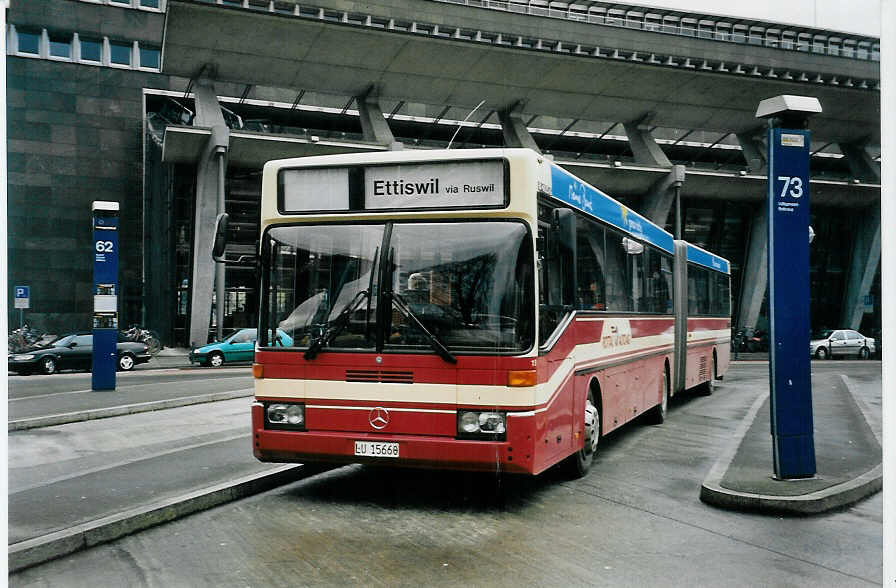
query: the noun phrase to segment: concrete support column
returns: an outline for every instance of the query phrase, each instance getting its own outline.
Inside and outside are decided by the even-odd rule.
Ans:
[[[738,133],[736,136],[742,150],[744,157],[751,172],[758,174],[767,174],[766,148],[762,140],[751,133]]]
[[[881,183],[881,171],[880,164],[873,159],[867,151],[865,147],[865,141],[853,143],[842,143],[838,144],[841,151],[847,159],[853,178],[866,182],[877,183]]]
[[[756,209],[753,219],[748,247],[742,275],[739,311],[735,328],[748,327],[755,327],[765,298],[768,281],[767,269],[768,259],[768,226],[767,211],[765,206],[761,206]]]
[[[366,94],[356,97],[362,131],[364,140],[386,145],[393,150],[403,148],[403,144],[396,141],[385,117],[379,105],[378,97],[370,90]]]
[[[623,124],[626,133],[636,162],[640,164],[668,167],[672,165],[668,158],[656,142],[649,129],[643,121],[634,121]]]
[[[219,330],[223,319],[224,297],[224,264],[215,264],[211,255],[214,238],[216,217],[219,212],[223,212],[224,177],[226,168],[226,154],[229,144],[229,132],[215,94],[213,82],[203,77],[193,85],[196,111],[193,125],[212,129],[211,136],[203,147],[197,163],[197,172],[191,289],[190,326],[189,344],[202,345],[208,341],[213,285],[217,282],[217,313]]]
[[[845,328],[858,329],[860,325],[865,309],[864,297],[869,294],[880,261],[881,251],[881,219],[879,207],[871,206],[866,212],[856,234],[856,238],[852,245],[852,254],[842,308],[840,324]]]
[[[541,154],[541,150],[529,132],[522,118],[520,105],[517,104],[507,109],[503,109],[498,111],[499,120],[502,126],[503,137],[505,146],[510,147],[520,147],[529,148]]]
[[[680,189],[684,182],[686,174],[686,169],[684,165],[673,165],[670,171],[654,182],[646,196],[643,202],[641,213],[647,218],[661,227],[665,226],[668,220],[669,214],[675,203],[676,188]]]

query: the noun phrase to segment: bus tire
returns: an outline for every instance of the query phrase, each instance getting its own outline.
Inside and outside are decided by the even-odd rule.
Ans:
[[[647,423],[658,425],[664,422],[667,414],[669,398],[669,379],[668,368],[664,366],[662,377],[662,395],[661,402],[649,410],[647,414]]]
[[[600,411],[595,401],[594,389],[590,389],[585,402],[584,419],[584,441],[583,448],[566,458],[561,464],[563,472],[571,478],[580,478],[585,476],[590,469],[601,435],[601,420]]]

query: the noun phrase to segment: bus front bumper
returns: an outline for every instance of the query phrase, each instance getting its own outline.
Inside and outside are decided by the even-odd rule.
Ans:
[[[261,409],[253,406],[253,452],[256,458],[263,462],[294,463],[311,462],[338,463],[342,464],[359,463],[406,467],[533,474],[532,450],[525,447],[525,443],[516,444],[512,438],[505,441],[482,441],[460,440],[449,437],[414,435],[395,435],[345,432],[268,430],[264,428],[263,415]],[[398,445],[398,457],[368,457],[356,455],[356,442],[394,443]],[[523,435],[521,441],[527,438]]]

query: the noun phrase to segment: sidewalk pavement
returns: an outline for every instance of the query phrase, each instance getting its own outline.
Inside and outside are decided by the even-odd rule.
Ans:
[[[208,404],[73,423],[13,433],[9,436],[8,563],[12,572],[237,499],[268,490],[307,476],[309,470],[300,464],[263,464],[253,457],[247,398],[241,398]]]
[[[700,498],[707,503],[731,509],[807,515],[844,507],[879,491],[882,485],[882,454],[879,434],[869,425],[869,410],[865,402],[851,388],[848,379],[837,373],[813,373],[812,378],[816,475],[809,479],[778,480],[773,477],[774,472],[769,417],[769,397],[767,393],[758,397],[734,436],[732,444],[716,463],[703,483]]]

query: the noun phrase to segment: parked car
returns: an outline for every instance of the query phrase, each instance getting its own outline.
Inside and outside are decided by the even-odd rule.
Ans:
[[[876,351],[875,339],[865,336],[855,330],[841,329],[839,330],[823,330],[814,334],[810,342],[810,355],[820,359],[825,359],[833,357],[854,357],[867,360]]]
[[[192,349],[189,355],[190,362],[213,367],[219,367],[225,363],[253,361],[254,357],[254,351],[257,338],[257,328],[245,328],[239,330],[222,341],[210,343],[204,346]],[[294,341],[283,331],[278,328],[274,346],[291,347]]]
[[[8,356],[8,370],[21,374],[39,373],[52,374],[65,369],[92,370],[93,335],[89,333],[77,333],[63,336],[50,343]],[[128,371],[138,364],[146,362],[151,358],[147,344],[129,341],[119,334],[117,345],[117,370]]]

